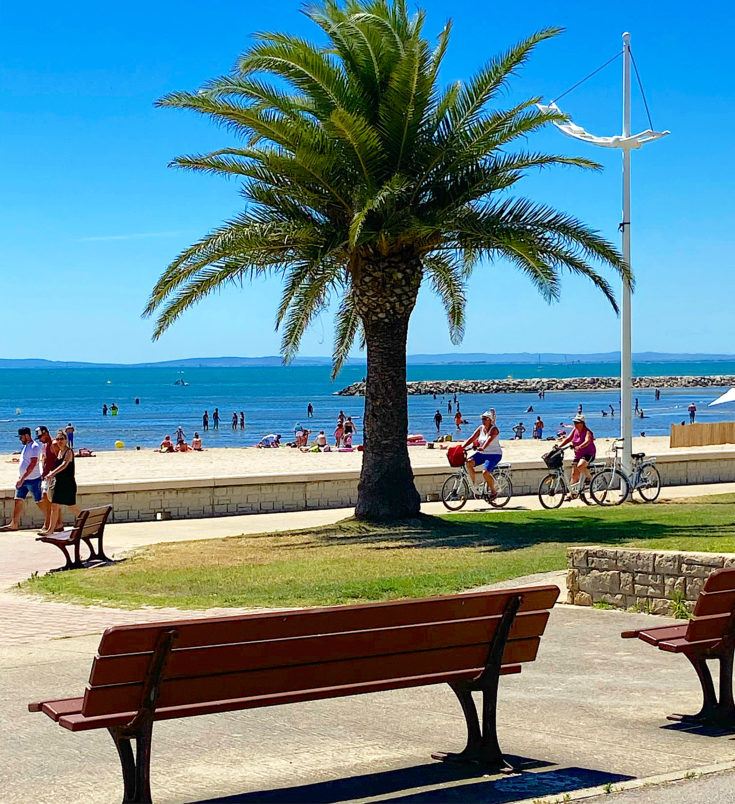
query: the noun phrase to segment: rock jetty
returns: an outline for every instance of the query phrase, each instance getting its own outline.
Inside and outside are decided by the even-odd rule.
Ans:
[[[559,379],[547,378],[509,379],[501,380],[469,380],[423,381],[407,382],[407,395],[485,394],[506,393],[536,393],[540,391],[571,391],[614,390],[620,387],[620,377],[573,377]],[[725,387],[735,386],[735,376],[714,375],[712,376],[676,376],[634,377],[632,383],[634,388],[680,388]],[[365,382],[356,382],[336,392],[335,395],[346,396],[360,396],[365,394]]]

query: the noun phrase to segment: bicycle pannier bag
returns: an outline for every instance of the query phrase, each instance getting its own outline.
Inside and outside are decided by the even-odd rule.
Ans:
[[[461,467],[465,462],[463,445],[459,444],[454,446],[453,446],[447,450],[447,456],[449,463],[452,467]]]

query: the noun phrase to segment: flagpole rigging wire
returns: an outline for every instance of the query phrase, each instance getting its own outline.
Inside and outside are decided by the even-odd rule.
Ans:
[[[630,55],[637,81],[641,94],[648,119],[649,125],[651,130],[654,130],[654,128],[651,117],[645,94],[642,83],[632,51],[630,48]]]
[[[602,65],[561,94],[552,100],[551,103],[555,103],[563,97],[571,92],[583,83],[621,56],[624,50],[621,50]]]

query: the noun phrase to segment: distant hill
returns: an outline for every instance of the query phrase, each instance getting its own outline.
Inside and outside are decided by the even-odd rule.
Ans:
[[[55,361],[40,359],[0,359],[0,369],[31,368],[35,369],[112,368],[183,368],[210,367],[214,368],[235,367],[280,366],[282,362],[280,356],[247,357],[224,356],[213,357],[186,358],[174,360],[128,364],[82,362],[78,361]],[[615,363],[620,361],[620,352],[577,354],[546,353],[484,353],[408,354],[407,361],[409,365],[428,364],[440,365],[457,364],[481,364],[526,363],[530,364]],[[735,361],[735,355],[645,352],[633,353],[634,362]],[[297,357],[292,364],[298,366],[329,366],[332,360],[325,356]],[[352,358],[347,361],[347,365],[364,365],[364,358]]]

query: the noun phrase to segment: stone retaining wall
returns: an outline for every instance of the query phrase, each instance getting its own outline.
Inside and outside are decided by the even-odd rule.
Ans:
[[[590,606],[596,603],[603,603],[622,609],[632,609],[658,614],[684,616],[684,610],[691,612],[707,577],[714,569],[735,566],[735,554],[720,554],[646,550],[594,546],[567,548],[567,602],[576,605]]]
[[[350,470],[332,470],[289,475],[273,474],[211,478],[197,478],[110,482],[80,485],[78,499],[79,506],[86,507],[112,503],[114,522],[151,520],[162,514],[168,518],[193,518],[253,513],[348,507],[356,503],[359,470]],[[735,450],[665,454],[657,458],[664,486],[726,482],[735,481]],[[548,471],[540,460],[526,460],[513,463],[514,494],[518,496],[536,494],[541,479]],[[414,470],[417,488],[423,500],[438,499],[443,480],[454,471],[447,465],[431,467],[418,467]],[[25,528],[42,525],[37,507],[30,501],[26,501],[22,523]],[[0,510],[5,521],[9,520],[13,506],[13,489],[0,490]],[[442,453],[437,458],[437,463],[446,459]]]

